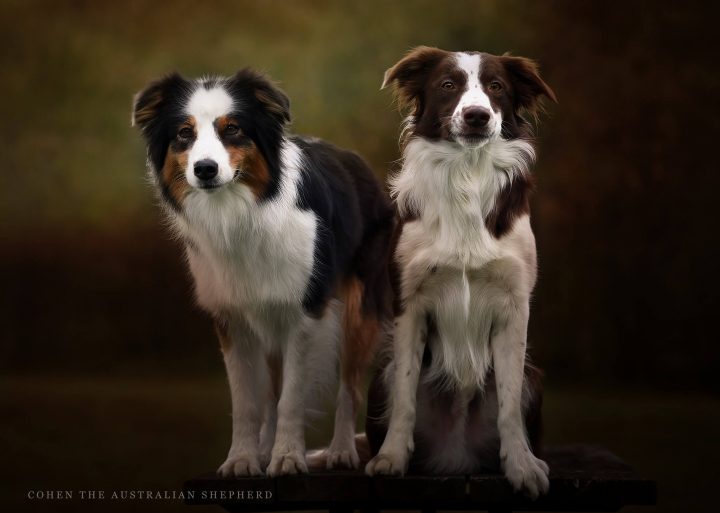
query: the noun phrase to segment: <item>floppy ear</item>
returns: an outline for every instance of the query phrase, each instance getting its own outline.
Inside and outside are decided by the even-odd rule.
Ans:
[[[138,126],[145,134],[151,128],[158,116],[164,104],[173,96],[187,88],[188,81],[177,73],[173,73],[161,79],[150,83],[146,88],[135,95],[133,101],[133,107],[131,121],[131,126]]]
[[[267,112],[282,125],[291,121],[290,110],[290,101],[286,94],[281,90],[265,75],[249,68],[245,68],[238,71],[230,80],[232,85],[242,91],[252,91],[261,108]]]
[[[522,57],[516,57],[505,55],[500,58],[511,79],[515,93],[515,107],[516,113],[523,109],[535,117],[540,107],[540,102],[542,95],[556,103],[558,102],[555,94],[551,88],[540,78],[538,66],[533,60]]]
[[[419,105],[419,100],[429,74],[440,60],[446,56],[448,52],[434,47],[419,46],[413,49],[401,60],[385,72],[381,90],[391,85],[395,87],[400,110],[410,106],[415,112]]]
[[[258,83],[254,93],[256,98],[270,113],[278,118],[283,123],[291,122],[290,109],[290,102],[288,96],[274,84],[265,78]]]

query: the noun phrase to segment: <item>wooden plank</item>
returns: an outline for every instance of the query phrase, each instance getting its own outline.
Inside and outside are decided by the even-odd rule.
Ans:
[[[381,510],[419,510],[430,513],[436,510],[486,510],[505,512],[516,510],[531,511],[615,511],[625,505],[655,505],[657,491],[655,482],[640,477],[625,463],[607,450],[585,446],[571,446],[547,450],[545,456],[551,468],[549,494],[534,501],[520,494],[514,493],[509,483],[501,474],[461,476],[432,476],[410,475],[401,478],[379,476],[371,478],[358,471],[323,472],[296,476],[285,476],[275,479],[265,477],[225,479],[208,474],[186,482],[184,490],[188,496],[186,504],[219,504],[229,511],[280,511],[326,509],[339,513],[360,509],[369,513]]]
[[[383,509],[425,509],[429,510],[438,509],[453,509],[462,507],[466,497],[466,476],[429,476],[409,475],[404,477],[397,477],[379,476],[372,478],[372,495],[371,500],[383,505]]]
[[[656,501],[656,483],[639,477],[630,466],[605,449],[594,447],[577,445],[547,450],[544,456],[550,467],[550,489],[548,494],[533,501],[519,494],[514,493],[509,483],[497,475],[469,476],[469,501],[478,507],[491,508],[498,506],[527,511],[616,511],[626,505],[653,505]]]

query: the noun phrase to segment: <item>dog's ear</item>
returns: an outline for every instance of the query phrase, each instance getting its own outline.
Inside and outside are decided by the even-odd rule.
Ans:
[[[161,79],[151,83],[144,89],[135,95],[133,99],[133,106],[131,120],[131,126],[138,126],[146,134],[149,129],[154,123],[163,107],[171,98],[183,91],[188,89],[189,83],[187,80],[177,73],[173,73]]]
[[[440,60],[446,56],[448,52],[434,47],[419,46],[411,50],[406,56],[385,72],[381,89],[393,85],[396,92],[400,110],[409,107],[416,112],[428,76]]]
[[[255,96],[260,103],[273,115],[277,117],[283,124],[291,121],[290,110],[290,102],[288,96],[273,83],[266,79],[260,82],[255,90]]]
[[[515,96],[515,111],[518,113],[523,110],[534,116],[536,116],[540,108],[540,103],[543,96],[557,103],[557,98],[553,91],[540,77],[538,66],[533,60],[522,57],[517,57],[505,55],[500,58],[512,82]]]
[[[282,125],[291,121],[290,108],[290,102],[288,96],[272,81],[265,75],[248,68],[244,68],[239,71],[230,79],[230,83],[241,91],[251,91],[262,109],[266,111]]]

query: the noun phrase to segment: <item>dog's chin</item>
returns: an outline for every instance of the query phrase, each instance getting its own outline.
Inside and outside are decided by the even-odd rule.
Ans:
[[[487,144],[491,139],[491,134],[484,134],[466,133],[455,136],[456,141],[463,147],[469,149],[477,149],[481,148]]]
[[[219,190],[222,189],[224,184],[208,183],[204,183],[196,186],[195,189],[201,192],[211,193]]]
[[[213,193],[227,188],[234,180],[226,182],[210,182],[195,184],[191,184],[194,190],[200,193]]]

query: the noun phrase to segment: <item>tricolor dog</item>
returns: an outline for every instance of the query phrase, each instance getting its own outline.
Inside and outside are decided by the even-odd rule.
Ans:
[[[467,473],[495,467],[501,468],[513,486],[535,496],[548,490],[548,466],[533,453],[538,439],[540,390],[537,370],[525,362],[530,297],[536,280],[536,247],[529,217],[530,167],[534,159],[529,124],[521,115],[536,114],[540,97],[556,100],[553,91],[540,79],[536,65],[528,59],[474,52],[451,52],[419,46],[386,72],[383,86],[394,86],[401,106],[409,110],[402,136],[403,153],[402,168],[390,182],[400,219],[396,229],[391,272],[395,277],[395,318],[392,354],[370,390],[367,434],[374,457],[365,467],[369,474],[403,474],[410,466],[429,473]],[[388,411],[384,419],[382,409],[386,401]]]
[[[148,167],[170,225],[183,244],[199,305],[214,317],[229,381],[232,403],[232,443],[226,460],[217,471],[224,476],[293,474],[307,471],[304,434],[306,414],[319,390],[340,372],[334,435],[327,453],[327,467],[358,467],[359,461],[354,439],[355,416],[360,402],[363,374],[372,357],[381,328],[390,311],[387,266],[394,216],[390,201],[366,163],[357,155],[319,140],[288,135],[286,128],[290,118],[288,98],[264,76],[246,68],[232,77],[189,80],[175,73],[153,83],[135,96],[132,122],[140,128],[147,144]]]

